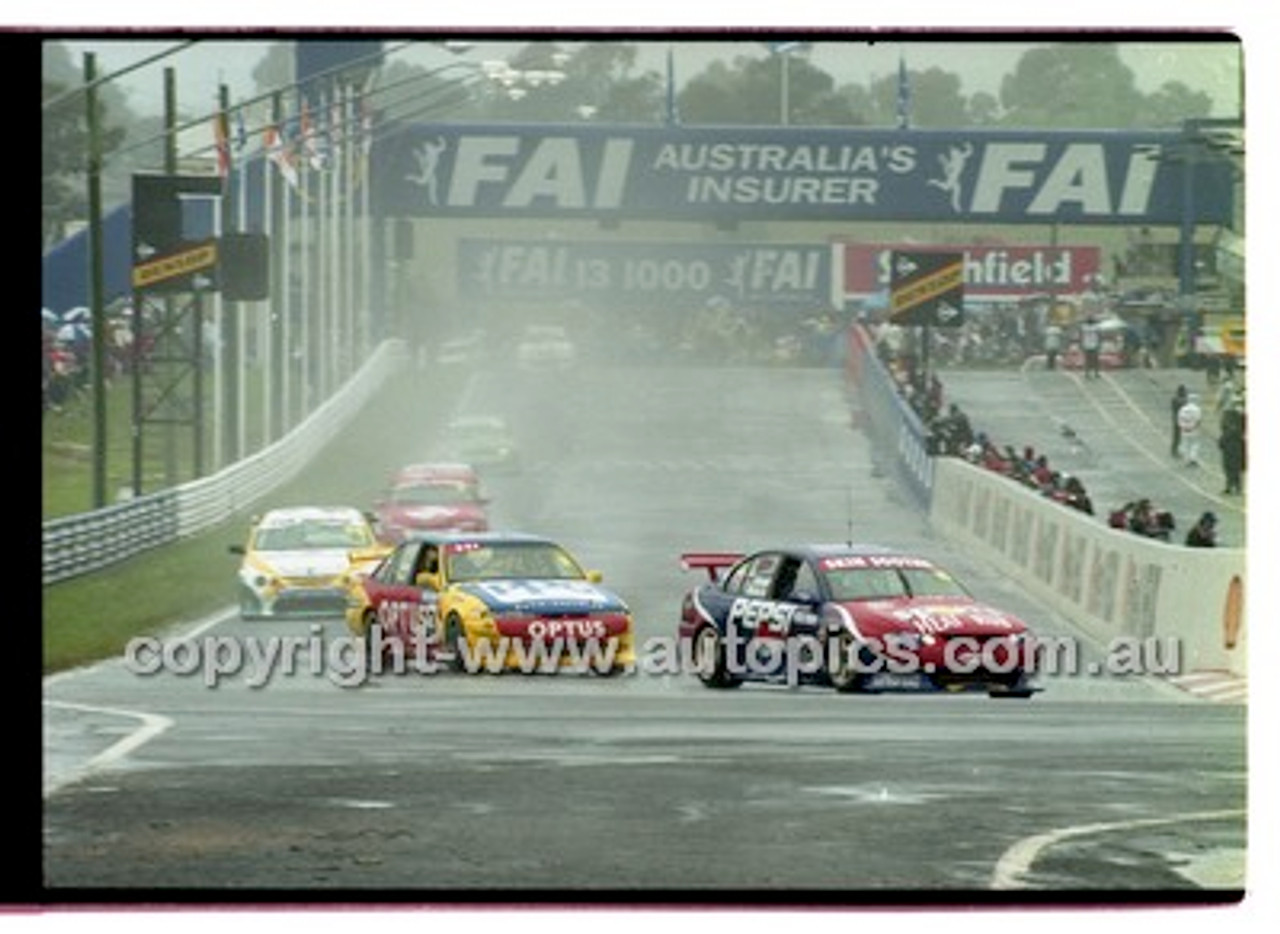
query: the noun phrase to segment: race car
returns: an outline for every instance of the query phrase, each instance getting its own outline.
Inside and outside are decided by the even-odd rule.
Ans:
[[[563,368],[573,363],[576,358],[576,348],[563,326],[552,324],[534,324],[527,327],[519,340],[516,350],[517,359],[521,366],[528,368]]]
[[[630,608],[620,596],[600,585],[601,573],[584,569],[567,550],[547,538],[512,532],[413,534],[398,545],[371,573],[353,585],[345,618],[350,631],[364,640],[371,658],[386,658],[395,651],[400,659],[438,661],[455,670],[472,672],[517,669],[528,672],[572,668],[612,675],[635,663],[633,623]]]
[[[385,542],[398,543],[409,532],[417,530],[434,530],[485,531],[489,524],[486,508],[489,501],[480,494],[479,478],[473,466],[461,463],[418,463],[402,467],[392,478],[385,496],[374,505],[377,535]]]
[[[254,519],[246,544],[229,545],[229,552],[243,556],[238,573],[238,597],[242,619],[336,615],[345,611],[349,575],[356,569],[361,555],[378,546],[367,515],[352,506],[302,506],[273,509]]]
[[[998,697],[1029,697],[1039,689],[1034,683],[1034,645],[1028,626],[1017,617],[979,602],[946,570],[924,557],[876,545],[810,545],[761,550],[750,554],[691,552],[681,556],[683,568],[705,570],[708,579],[685,594],[677,632],[699,678],[710,688],[734,688],[746,681],[830,686],[841,692],[934,691],[984,691]]]
[[[447,456],[480,468],[510,469],[518,466],[518,450],[506,421],[497,415],[472,414],[456,416],[444,427],[443,448]]]

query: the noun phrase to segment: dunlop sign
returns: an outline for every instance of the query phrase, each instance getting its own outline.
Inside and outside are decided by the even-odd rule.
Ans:
[[[133,288],[140,290],[163,285],[171,289],[191,288],[194,284],[186,281],[196,273],[216,266],[218,261],[217,241],[208,241],[169,255],[148,260],[134,265],[132,276]]]
[[[964,254],[957,252],[914,252],[894,251],[891,260],[890,291],[890,320],[897,325],[918,325],[946,327],[960,327],[964,322]]]

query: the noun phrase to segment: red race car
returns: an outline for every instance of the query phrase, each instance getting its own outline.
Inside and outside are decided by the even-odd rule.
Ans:
[[[993,697],[1028,697],[1040,689],[1032,684],[1035,649],[1028,626],[1016,617],[977,601],[950,573],[923,557],[872,545],[805,545],[750,553],[687,553],[681,557],[685,570],[704,569],[710,579],[686,593],[681,610],[678,636],[699,677],[708,687],[731,688],[748,681],[831,686],[842,692],[923,691],[985,691]]]
[[[488,500],[481,495],[478,475],[472,466],[462,463],[419,463],[403,467],[393,476],[386,495],[374,505],[378,536],[382,541],[394,544],[404,540],[407,533],[417,531],[455,531],[476,532],[485,531],[490,527],[487,512]]]

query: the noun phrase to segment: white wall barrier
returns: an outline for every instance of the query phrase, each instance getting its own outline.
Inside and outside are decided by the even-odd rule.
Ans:
[[[1193,549],[1110,528],[1098,519],[1049,500],[1007,478],[956,458],[935,458],[930,519],[935,529],[947,538],[972,548],[1104,645],[1119,636],[1176,638],[1181,644],[1183,669],[1227,670],[1243,676],[1246,672],[1246,635],[1244,599],[1246,560],[1245,549]]]
[[[47,585],[104,569],[150,549],[162,547],[217,526],[241,510],[249,508],[300,473],[351,422],[391,375],[407,364],[409,354],[401,340],[384,341],[357,372],[341,388],[284,437],[264,449],[209,476],[105,508],[43,522],[43,584]]]

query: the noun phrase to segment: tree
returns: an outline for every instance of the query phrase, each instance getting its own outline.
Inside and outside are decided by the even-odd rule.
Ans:
[[[1142,109],[1142,95],[1136,90],[1133,71],[1121,62],[1117,45],[1110,43],[1062,43],[1029,50],[1018,62],[1013,73],[1005,77],[1001,85],[1000,99],[1004,110],[1003,123],[1011,127],[1110,128],[1135,126]]]
[[[836,92],[833,77],[814,66],[800,53],[774,54],[763,57],[737,56],[728,65],[717,59],[688,82],[678,98],[682,122],[690,124],[787,125],[848,125],[857,122],[857,113],[844,95]],[[783,110],[784,65],[789,69],[786,75],[786,114]]]
[[[1212,100],[1207,93],[1193,91],[1180,81],[1165,82],[1157,91],[1144,98],[1141,120],[1142,125],[1157,128],[1179,128],[1185,119],[1209,116],[1212,108]]]
[[[969,121],[965,99],[961,93],[961,80],[956,74],[932,67],[924,71],[908,71],[908,83],[910,91],[909,126],[921,128],[942,128],[967,126]],[[899,78],[896,72],[873,81],[869,96],[873,108],[869,122],[883,126],[896,126],[898,121]]]
[[[995,96],[989,93],[980,91],[973,94],[969,99],[968,107],[969,123],[974,126],[991,126],[999,123],[1001,118],[1001,110],[999,102]]]
[[[84,94],[71,92],[83,85],[83,70],[77,70],[66,47],[58,43],[45,43],[43,50],[42,112],[42,244],[46,249],[63,237],[70,222],[85,219],[87,214],[86,180],[88,145]],[[104,160],[123,143],[126,135],[123,125],[127,124],[130,114],[124,94],[107,83],[98,90],[99,150]],[[118,181],[104,164],[104,202],[109,186],[106,180]]]

